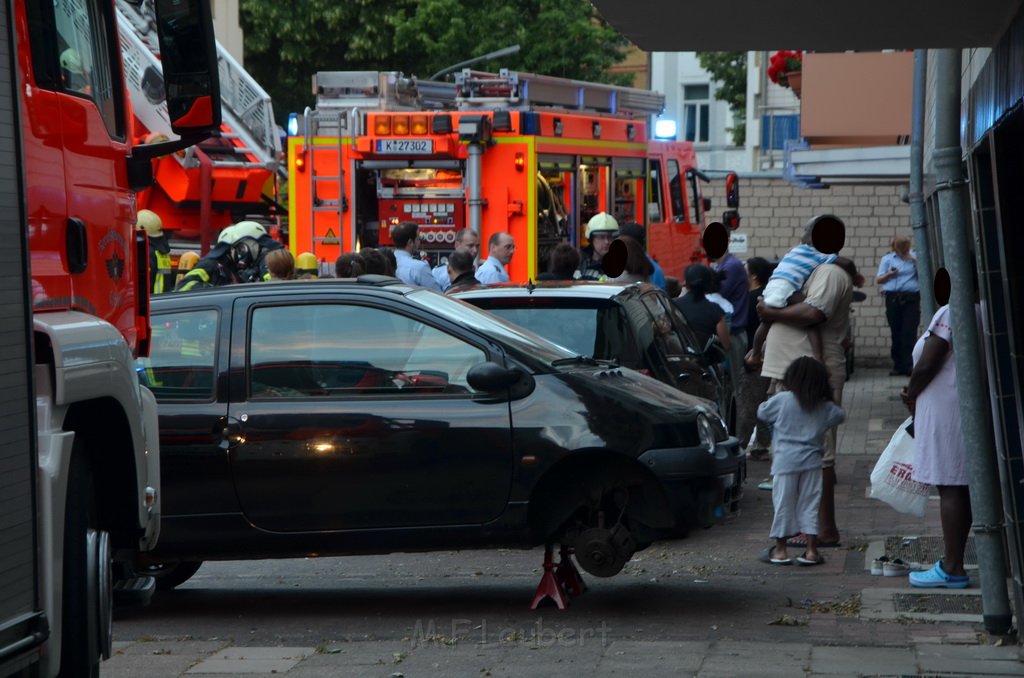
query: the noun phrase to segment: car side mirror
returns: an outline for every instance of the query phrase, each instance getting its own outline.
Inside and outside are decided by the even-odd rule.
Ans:
[[[486,393],[496,394],[500,391],[510,391],[509,395],[514,398],[522,397],[534,389],[534,378],[519,368],[507,368],[492,361],[488,361],[472,367],[466,375],[466,382],[476,390]]]
[[[523,372],[518,368],[507,368],[493,361],[489,361],[473,366],[467,374],[467,381],[471,387],[479,391],[492,392],[508,389],[518,382]]]

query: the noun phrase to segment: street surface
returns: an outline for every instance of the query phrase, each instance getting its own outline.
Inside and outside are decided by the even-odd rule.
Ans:
[[[648,675],[667,670],[672,675],[915,675],[919,672],[998,675],[1022,675],[1014,641],[1000,647],[984,633],[979,617],[914,619],[872,614],[866,601],[914,591],[903,578],[872,577],[866,569],[865,556],[888,535],[939,535],[937,501],[931,499],[925,520],[897,513],[864,495],[872,465],[902,416],[896,394],[903,382],[882,370],[859,370],[846,389],[848,423],[841,431],[837,506],[843,546],[823,550],[828,562],[816,567],[782,567],[758,563],[757,554],[766,546],[771,513],[771,493],[755,489],[768,472],[768,462],[752,462],[741,514],[734,521],[638,552],[620,575],[605,580],[583,574],[590,589],[565,611],[546,606],[532,612],[528,607],[541,574],[542,551],[501,550],[210,563],[174,592],[158,594],[149,608],[115,611],[115,656],[101,666],[103,676],[172,676],[220,673],[268,676],[271,670],[298,676],[550,675],[555,674]],[[269,659],[257,660],[260,652],[278,653]],[[977,594],[977,573],[972,569],[973,592]]]

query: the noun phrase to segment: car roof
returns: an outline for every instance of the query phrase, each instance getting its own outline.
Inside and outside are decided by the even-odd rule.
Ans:
[[[630,296],[647,291],[660,289],[648,283],[627,283],[568,281],[544,281],[535,283],[508,283],[470,288],[452,295],[458,298],[469,301],[475,298],[502,299],[537,297],[552,297],[586,299],[609,300],[622,296]]]
[[[240,283],[151,296],[152,307],[157,308],[176,299],[183,299],[196,297],[209,298],[220,298],[225,296],[233,298],[250,295],[290,295],[310,293],[336,293],[340,291],[356,291],[404,295],[420,288],[405,283],[396,278],[380,275],[364,275],[357,278],[325,278],[258,282],[260,283]]]

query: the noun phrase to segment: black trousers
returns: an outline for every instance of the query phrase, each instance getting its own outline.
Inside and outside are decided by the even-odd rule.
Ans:
[[[891,331],[891,358],[893,362],[893,372],[909,375],[913,367],[912,358],[912,351],[917,338],[917,330],[920,323],[920,293],[885,293],[886,317]]]

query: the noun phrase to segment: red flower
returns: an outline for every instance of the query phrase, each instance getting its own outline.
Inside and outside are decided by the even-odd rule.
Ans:
[[[803,52],[799,50],[779,50],[769,57],[769,65],[767,69],[767,74],[771,81],[785,87],[789,85],[786,73],[801,70]]]

